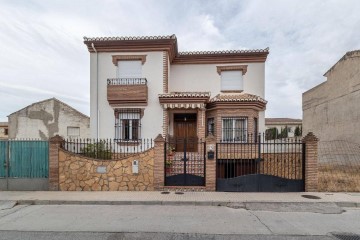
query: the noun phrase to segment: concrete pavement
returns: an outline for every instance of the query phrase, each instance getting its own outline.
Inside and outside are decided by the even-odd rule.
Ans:
[[[14,208],[0,211],[5,214],[0,217],[0,236],[4,236],[4,233],[25,232],[53,232],[66,234],[70,232],[123,233],[134,233],[141,234],[148,233],[167,234],[171,236],[179,236],[179,234],[204,235],[204,238],[177,238],[181,239],[226,239],[230,236],[238,236],[231,239],[275,239],[277,238],[241,238],[245,236],[280,236],[279,239],[302,239],[298,236],[308,237],[306,239],[316,239],[320,236],[324,239],[330,239],[325,237],[331,236],[335,233],[360,234],[360,208],[344,208],[345,212],[334,214],[326,214],[307,212],[287,212],[255,211],[243,209],[236,209],[223,206],[180,206],[142,205],[24,205],[19,205]],[[281,236],[287,236],[290,238],[282,238]],[[167,239],[177,239],[171,237]]]
[[[190,205],[213,206],[236,205],[240,208],[245,207],[252,209],[261,207],[266,209],[274,205],[285,206],[292,203],[297,205],[310,206],[320,203],[327,204],[335,204],[340,207],[360,207],[360,193],[308,193],[252,193],[206,192],[164,192],[132,192],[72,192],[50,191],[33,191],[29,192],[21,191],[0,191],[0,201],[15,201],[19,204],[41,205],[64,204],[91,205]],[[314,198],[305,198],[304,195],[309,195]]]

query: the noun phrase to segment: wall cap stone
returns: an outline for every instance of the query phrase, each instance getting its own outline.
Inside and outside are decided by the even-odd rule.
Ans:
[[[210,133],[206,138],[205,141],[207,142],[211,142],[209,141],[215,142],[216,141],[216,137],[214,135]]]
[[[320,140],[312,133],[314,132],[309,132],[302,140],[302,142],[311,142],[309,141],[313,142],[317,142]]]
[[[154,140],[154,142],[165,142],[165,139],[161,136],[163,135],[159,134],[158,135]]]
[[[58,135],[54,135],[56,136],[50,138],[49,141],[51,143],[61,143],[65,142],[64,138]]]

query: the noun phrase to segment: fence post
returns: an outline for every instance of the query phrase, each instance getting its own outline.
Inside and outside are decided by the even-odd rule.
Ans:
[[[157,190],[161,190],[164,186],[164,166],[165,168],[164,161],[164,153],[165,149],[164,148],[165,140],[160,133],[154,140],[154,189]]]
[[[61,136],[57,135],[49,139],[49,185],[48,187],[50,191],[58,191],[59,189],[59,148],[62,147],[65,141],[64,140]]]
[[[318,191],[318,138],[311,132],[309,132],[302,140],[303,143],[305,143],[305,180],[304,178],[305,184],[305,191],[308,192],[314,192]]]
[[[208,159],[206,155],[206,177],[205,182],[206,190],[209,191],[216,191],[216,144],[216,138],[211,134],[205,139],[206,141],[206,153],[209,151],[213,151],[214,153],[214,159]]]

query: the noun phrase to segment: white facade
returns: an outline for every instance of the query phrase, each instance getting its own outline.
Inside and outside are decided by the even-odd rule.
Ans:
[[[91,136],[94,138],[114,138],[115,134],[115,120],[114,109],[107,100],[107,79],[117,77],[117,68],[112,61],[112,55],[137,55],[129,52],[115,52],[113,53],[91,53],[90,56],[91,72],[90,89],[91,93],[90,106],[90,120]],[[158,99],[158,94],[163,92],[163,52],[141,52],[142,55],[146,55],[146,61],[142,66],[142,77],[147,79],[148,91],[148,102],[147,106],[128,105],[120,108],[144,108],[144,113],[141,122],[141,134],[143,138],[154,138],[160,133],[162,133],[163,112]],[[98,58],[98,71],[97,68],[97,56]]]
[[[239,65],[234,63],[232,64],[183,64],[179,65],[175,64],[170,66],[169,92],[195,91],[196,92],[210,92],[211,98],[221,93],[221,75],[218,74],[217,70],[217,66],[224,66]],[[265,98],[265,63],[242,63],[242,65],[248,65],[246,75],[243,75],[243,92],[256,95]],[[265,111],[259,111],[259,132],[265,132]]]
[[[220,66],[228,67],[241,65],[247,67],[246,73],[242,75],[242,92],[258,96],[263,99],[265,98],[265,61],[269,50],[247,51],[240,51],[230,54],[235,60],[229,63],[222,60],[227,57],[222,53],[210,54],[210,62],[185,59],[185,64],[181,58],[177,58],[183,54],[177,52],[176,36],[153,38],[147,37],[137,38],[84,38],[90,54],[90,117],[91,138],[115,138],[116,122],[115,112],[124,109],[139,109],[143,111],[141,119],[141,139],[153,139],[159,134],[172,133],[174,113],[194,113],[202,117],[201,127],[205,128],[206,121],[205,112],[199,115],[199,111],[207,111],[197,103],[196,107],[190,107],[196,105],[180,105],[181,100],[186,102],[186,98],[180,100],[179,104],[175,103],[175,107],[169,111],[159,100],[159,94],[166,94],[176,92],[210,92],[210,99],[219,94],[224,94],[221,90],[221,75],[216,68]],[[147,58],[142,63],[141,77],[147,79],[147,104],[111,104],[108,99],[108,86],[107,79],[118,78],[121,74],[119,68],[121,61],[131,61],[138,55]],[[258,128],[259,132],[265,131],[264,106],[258,113]],[[239,59],[244,55],[249,62]],[[114,62],[115,56],[120,58],[119,62]],[[242,94],[240,92],[227,94]],[[216,63],[218,55],[220,60]],[[252,59],[247,55],[253,55]],[[261,57],[255,56],[260,53]],[[140,75],[135,71],[136,76]]]

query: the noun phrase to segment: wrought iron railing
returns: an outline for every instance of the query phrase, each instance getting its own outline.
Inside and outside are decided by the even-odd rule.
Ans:
[[[147,85],[147,79],[145,78],[109,78],[111,79],[107,79],[107,85]]]
[[[109,159],[107,160],[123,158],[128,156],[134,154],[140,153],[148,150],[154,146],[153,139],[139,139],[135,140],[119,139],[67,139],[63,147],[67,151],[85,156],[98,159]]]

